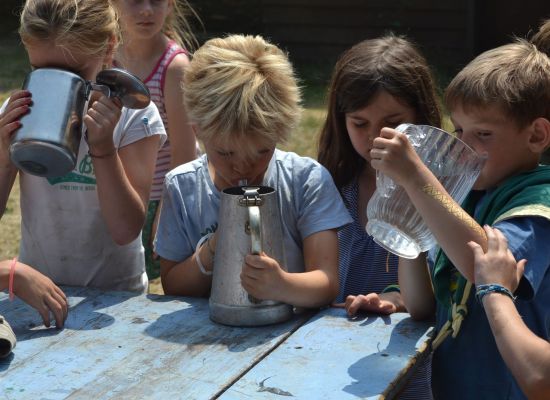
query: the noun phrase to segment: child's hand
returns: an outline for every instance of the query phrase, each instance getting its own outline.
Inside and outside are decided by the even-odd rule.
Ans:
[[[490,227],[486,225],[484,229],[487,235],[488,249],[485,254],[482,248],[476,242],[469,242],[468,245],[472,250],[474,255],[474,262],[475,284],[498,284],[503,286],[514,292],[519,284],[521,278],[523,274],[526,260],[524,259],[517,262],[508,247],[507,240],[503,234],[498,229]]]
[[[397,312],[397,304],[393,301],[393,297],[397,292],[381,293],[380,295],[376,293],[370,293],[366,295],[361,295],[355,296],[351,295],[347,296],[345,303],[341,303],[333,304],[332,307],[345,308],[348,315],[351,317],[355,316],[360,310],[362,311],[380,314],[391,314]]]
[[[113,131],[120,118],[121,112],[121,104],[119,100],[115,98],[111,99],[102,94],[98,99],[91,101],[92,105],[88,110],[83,119],[87,129],[87,141],[91,153],[97,155],[102,155],[114,153]]]
[[[15,90],[12,94],[2,114],[0,114],[0,168],[8,168],[12,166],[9,154],[9,148],[15,132],[21,125],[19,119],[28,112],[30,104],[32,103],[31,94],[29,91],[23,90]]]
[[[250,254],[245,257],[245,262],[240,276],[243,288],[252,296],[262,300],[275,300],[279,301],[284,288],[284,271],[276,260],[263,253],[260,255],[254,255]]]
[[[57,328],[62,328],[67,317],[69,305],[66,297],[62,290],[58,287],[47,277],[26,264],[18,263],[15,270],[14,283],[14,292],[17,296],[37,310],[40,314],[46,327],[50,327],[50,311],[54,315]]]
[[[411,172],[416,171],[419,165],[423,165],[422,161],[416,152],[405,134],[390,128],[383,128],[380,133],[380,136],[373,140],[373,146],[370,152],[371,160],[371,166],[388,176],[397,184],[402,185],[411,180]]]

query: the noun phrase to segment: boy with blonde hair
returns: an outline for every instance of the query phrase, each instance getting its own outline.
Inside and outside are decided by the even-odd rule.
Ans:
[[[414,318],[428,318],[435,312],[437,335],[433,343],[434,348],[432,385],[435,399],[525,399],[522,389],[529,386],[528,371],[508,369],[499,353],[481,302],[485,295],[517,297],[516,306],[529,328],[547,341],[550,334],[550,250],[547,243],[550,232],[550,167],[539,165],[540,156],[550,144],[550,59],[533,45],[522,40],[485,52],[472,61],[452,81],[446,91],[446,101],[458,137],[487,159],[470,195],[461,206],[455,203],[435,177],[421,161],[404,135],[392,129],[385,128],[374,142],[371,152],[373,167],[388,175],[401,185],[436,237],[440,248],[428,257],[428,269],[425,256],[399,262],[399,282],[406,307]],[[524,276],[514,293],[499,284],[479,285],[474,288],[474,256],[467,243],[474,242],[487,250],[487,237],[482,225],[496,226],[507,239],[515,260],[527,259]]]
[[[284,267],[268,255],[247,255],[241,277],[243,287],[255,298],[273,300],[303,307],[316,307],[329,304],[338,293],[338,276],[337,229],[351,221],[329,173],[314,160],[276,149],[276,145],[285,140],[297,125],[300,114],[300,95],[292,67],[283,51],[258,36],[233,35],[209,40],[194,55],[184,77],[184,101],[198,139],[203,143],[206,155],[172,170],[166,177],[162,208],[155,246],[161,258],[161,277],[165,293],[174,295],[207,296],[210,290],[216,234],[197,246],[204,236],[217,230],[221,191],[245,181],[250,185],[263,185],[275,188],[281,213],[286,262]]]

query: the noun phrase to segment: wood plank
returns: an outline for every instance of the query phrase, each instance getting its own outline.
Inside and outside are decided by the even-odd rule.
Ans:
[[[413,372],[414,363],[427,355],[428,334],[431,330],[428,323],[416,322],[404,313],[387,316],[371,316],[349,320],[342,309],[328,309],[321,312],[298,330],[225,392],[220,398],[224,400],[259,399],[274,399],[276,394],[304,399],[323,399],[392,398],[405,382],[408,375]]]
[[[237,328],[221,326],[210,321],[208,315],[208,303],[206,299],[188,299],[165,296],[137,295],[126,292],[101,292],[86,290],[77,296],[71,296],[71,308],[65,329],[59,331],[41,326],[38,315],[32,310],[20,314],[22,303],[10,310],[5,294],[0,294],[0,310],[15,327],[20,339],[12,356],[0,362],[0,392],[8,395],[10,399],[46,398],[51,399],[82,399],[99,398],[103,399],[168,398],[210,398],[222,391],[282,341],[307,319],[307,314],[289,322],[272,326],[251,328]],[[29,316],[35,326],[28,329]]]

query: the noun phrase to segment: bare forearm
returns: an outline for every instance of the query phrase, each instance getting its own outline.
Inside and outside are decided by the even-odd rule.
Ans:
[[[420,255],[417,259],[412,260],[399,258],[398,277],[401,294],[401,297],[407,310],[414,319],[421,320],[427,319],[433,317],[435,310],[435,301],[425,257],[424,255]]]
[[[330,304],[336,297],[338,293],[338,282],[330,279],[328,275],[323,270],[313,270],[313,271],[298,273],[285,273],[285,286],[277,300],[300,307],[314,308],[324,306]]]
[[[487,242],[485,233],[479,224],[470,216],[450,197],[441,184],[431,173],[424,171],[415,183],[405,187],[409,197],[430,230],[445,253],[464,277],[470,281],[474,282],[473,263],[473,256],[467,244],[470,240],[480,244],[482,248],[486,250]]]
[[[550,390],[550,343],[538,337],[530,331],[521,318],[514,304],[510,298],[498,293],[491,293],[484,296],[483,305],[499,350],[506,364],[522,389],[529,399],[546,399]]]
[[[200,271],[196,257],[198,256],[197,252],[185,260],[179,263],[161,259],[161,280],[163,288],[165,294],[170,295],[174,295],[198,297],[204,297],[209,295],[212,281],[212,277],[204,274]],[[207,271],[211,271],[213,266],[213,261],[204,245],[199,250],[203,266]]]
[[[113,239],[118,245],[128,244],[138,236],[143,226],[145,218],[145,204],[143,200],[132,186],[126,175],[121,161],[117,154],[111,157],[103,159],[93,159],[95,173],[97,181],[97,189],[101,212]]]
[[[9,282],[9,277],[10,267],[12,262],[7,260],[5,261],[0,261],[0,290],[4,290],[8,288]]]

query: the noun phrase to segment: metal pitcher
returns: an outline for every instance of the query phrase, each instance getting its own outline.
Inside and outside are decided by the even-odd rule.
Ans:
[[[210,317],[214,322],[234,326],[257,326],[282,322],[292,317],[293,309],[291,305],[273,301],[255,299],[247,293],[241,284],[241,274],[246,254],[259,254],[263,251],[269,256],[278,261],[281,266],[285,266],[281,220],[275,189],[265,186],[239,186],[226,189],[222,191],[214,262],[212,288],[209,302],[210,308]]]
[[[30,111],[20,119],[21,126],[16,133],[10,146],[10,156],[13,163],[20,169],[31,174],[46,177],[60,177],[71,171],[75,167],[83,128],[82,120],[87,107],[89,95],[92,90],[100,91],[109,97],[117,97],[126,108],[144,108],[149,104],[150,98],[148,89],[137,77],[126,71],[114,68],[101,71],[96,78],[96,82],[87,81],[78,75],[66,70],[51,68],[41,68],[32,71],[26,78],[22,88],[31,92],[33,101]]]

